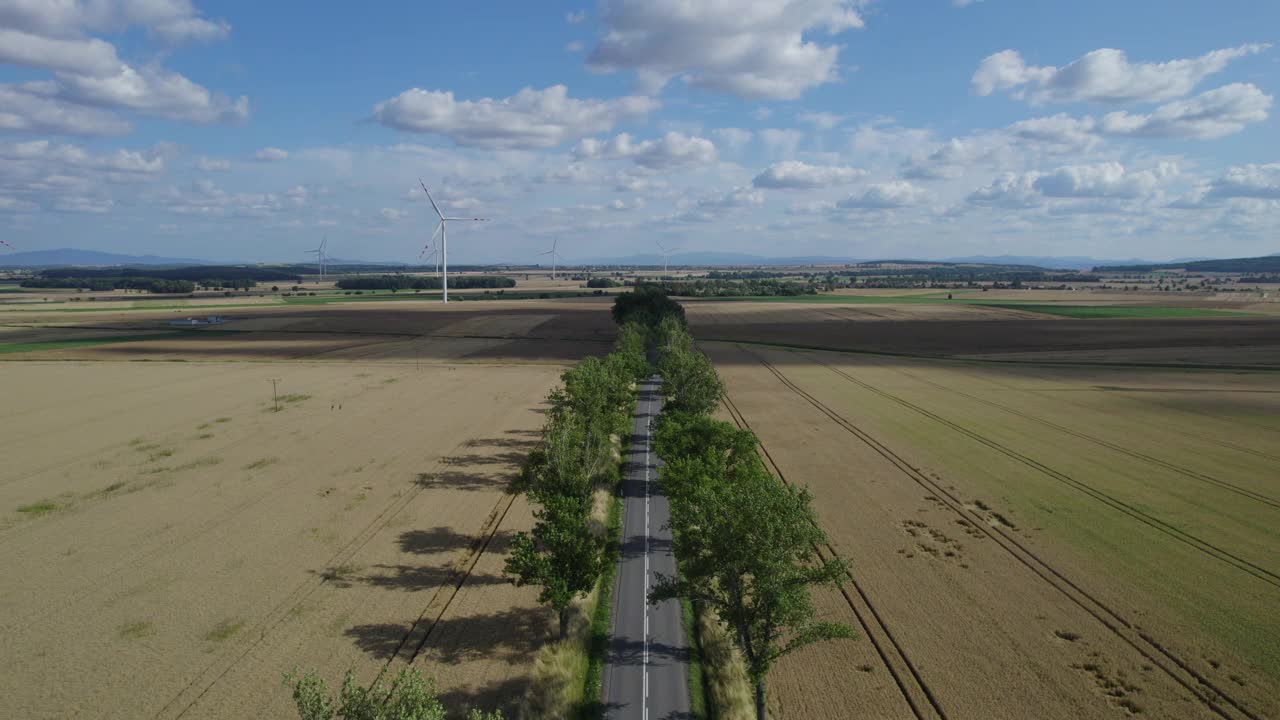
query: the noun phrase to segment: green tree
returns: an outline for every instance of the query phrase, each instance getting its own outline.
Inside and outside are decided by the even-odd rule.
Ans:
[[[380,679],[367,689],[356,683],[352,672],[346,673],[339,695],[335,698],[325,682],[312,671],[298,677],[296,672],[286,677],[286,684],[292,686],[295,704],[300,720],[446,720],[446,708],[438,698],[438,691],[433,681],[423,678],[419,670],[406,668],[398,673],[389,688]],[[502,713],[495,711],[489,714],[472,708],[466,715],[467,720],[502,720]]]
[[[537,520],[531,533],[518,533],[512,542],[511,551],[506,562],[505,573],[514,576],[517,586],[529,584],[542,587],[538,602],[551,605],[558,615],[560,640],[566,639],[570,605],[575,598],[587,594],[594,587],[603,567],[603,541],[592,534],[588,521],[591,500],[589,496],[550,495],[539,498],[542,507],[533,514]]]
[[[710,361],[696,350],[685,349],[677,343],[669,346],[659,348],[658,371],[662,377],[664,401],[664,412],[669,409],[672,413],[708,414],[715,410],[723,391],[723,387]]]
[[[746,458],[733,449],[733,444],[705,450],[700,456],[669,460],[664,471],[664,487],[671,488],[671,524],[675,552],[681,560],[680,577],[661,577],[650,595],[651,602],[684,596],[711,609],[732,632],[754,685],[758,720],[765,720],[766,679],[772,666],[780,657],[817,641],[855,637],[848,626],[816,621],[809,588],[841,583],[847,567],[840,559],[821,560],[813,549],[827,539],[817,526],[808,491],[797,491],[772,477],[757,458]],[[721,434],[726,438],[739,441],[730,433]]]

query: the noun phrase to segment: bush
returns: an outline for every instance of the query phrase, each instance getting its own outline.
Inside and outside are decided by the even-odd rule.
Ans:
[[[296,672],[286,678],[286,684],[291,685],[296,709],[301,720],[440,720],[446,720],[446,710],[433,681],[424,678],[417,669],[400,669],[389,688],[378,679],[370,689],[356,685],[352,672],[348,671],[338,695],[334,697],[325,682],[312,671],[298,677]],[[502,714],[496,711],[488,714],[472,708],[465,717],[469,720],[502,720]]]

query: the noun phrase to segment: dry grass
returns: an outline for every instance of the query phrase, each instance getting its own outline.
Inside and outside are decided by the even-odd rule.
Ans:
[[[702,652],[704,680],[709,696],[710,704],[714,709],[713,717],[719,720],[754,720],[755,715],[752,689],[748,678],[744,661],[733,642],[728,630],[712,613],[700,608],[698,612],[699,642]]]

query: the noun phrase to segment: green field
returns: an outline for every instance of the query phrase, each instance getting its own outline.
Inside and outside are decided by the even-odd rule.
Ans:
[[[0,355],[8,354],[76,348],[107,344],[163,339],[184,336],[189,336],[190,331],[177,331],[173,332],[132,335],[103,336],[99,337],[19,343],[0,344]]]
[[[1248,314],[1240,312],[1190,307],[1101,306],[1000,303],[977,303],[997,307],[1081,319],[1142,318],[1171,318],[1225,316],[1238,316]]]

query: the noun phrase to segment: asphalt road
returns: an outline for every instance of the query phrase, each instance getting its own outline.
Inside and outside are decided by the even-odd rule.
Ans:
[[[613,631],[604,668],[603,691],[606,718],[624,720],[691,718],[688,685],[688,651],[679,602],[672,599],[650,607],[646,599],[657,574],[674,575],[676,570],[668,525],[669,505],[656,480],[661,463],[651,452],[650,426],[661,408],[660,379],[656,375],[640,386],[629,451],[628,468],[623,484],[622,552],[613,597]]]

